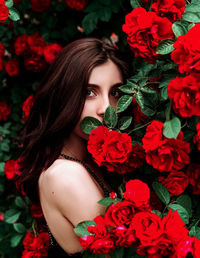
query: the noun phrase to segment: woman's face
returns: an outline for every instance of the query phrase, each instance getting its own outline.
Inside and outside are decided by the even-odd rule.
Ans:
[[[85,139],[88,139],[88,135],[84,134],[80,126],[80,122],[87,116],[91,116],[94,117],[102,122],[106,108],[110,105],[116,108],[117,102],[120,96],[120,90],[117,88],[123,84],[123,80],[121,72],[115,63],[109,60],[107,62],[94,68],[91,73],[88,83],[86,99],[84,106],[79,123],[76,126],[73,132],[78,136]]]

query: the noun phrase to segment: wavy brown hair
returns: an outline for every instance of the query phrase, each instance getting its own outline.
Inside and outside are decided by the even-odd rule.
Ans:
[[[67,45],[60,53],[54,62],[50,67],[41,83],[36,91],[34,98],[35,100],[27,122],[23,130],[22,137],[23,146],[22,159],[20,163],[22,173],[19,179],[19,185],[24,187],[26,193],[32,201],[38,201],[38,197],[37,186],[39,177],[42,171],[48,168],[59,156],[65,140],[78,122],[82,112],[85,100],[87,85],[92,69],[99,65],[104,63],[109,59],[115,63],[120,68],[124,81],[128,75],[128,69],[127,64],[123,61],[119,55],[118,50],[112,46],[107,44],[101,40],[93,38],[83,38],[75,41]]]

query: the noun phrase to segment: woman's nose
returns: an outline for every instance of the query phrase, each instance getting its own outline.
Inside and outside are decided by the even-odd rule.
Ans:
[[[105,112],[107,108],[110,104],[110,101],[108,96],[105,96],[100,99],[97,111],[97,115],[101,116],[102,117],[103,117]]]

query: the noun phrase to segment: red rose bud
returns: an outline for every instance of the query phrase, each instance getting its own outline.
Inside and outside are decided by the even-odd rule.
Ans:
[[[59,44],[55,43],[54,44],[50,44],[45,46],[44,51],[44,56],[47,63],[52,64],[61,50],[62,50],[62,48]]]
[[[5,69],[9,76],[17,76],[19,72],[19,62],[18,60],[14,58],[15,59],[12,59],[4,63]]]
[[[2,212],[0,212],[0,221],[3,221],[4,219],[4,213]]]
[[[14,48],[16,56],[17,55],[24,55],[28,53],[30,51],[27,40],[29,36],[27,34],[23,34],[23,35],[17,37],[17,38],[14,43]]]
[[[8,179],[12,179],[17,175],[19,176],[21,174],[19,162],[21,160],[19,159],[15,160],[10,160],[6,161],[4,169],[4,172],[7,178]]]
[[[112,199],[116,199],[117,198],[117,194],[115,192],[111,192],[109,195],[110,198]]]

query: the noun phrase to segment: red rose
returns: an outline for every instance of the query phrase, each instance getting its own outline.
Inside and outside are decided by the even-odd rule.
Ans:
[[[189,236],[184,237],[186,238],[181,239],[177,246],[176,247],[176,253],[177,257],[187,257],[188,252],[189,253],[192,253],[193,251],[193,244],[194,238],[193,238]]]
[[[29,71],[38,72],[39,72],[44,69],[46,68],[46,64],[43,58],[42,57],[37,55],[32,55],[34,56],[27,57],[24,61],[25,68]]]
[[[111,192],[109,195],[110,198],[113,199],[113,200],[117,198],[117,194],[115,192]]]
[[[44,258],[43,254],[40,253],[36,251],[30,251],[24,250],[22,254],[21,258]]]
[[[124,225],[129,225],[135,213],[135,211],[133,203],[125,200],[126,201],[119,202],[115,204],[111,204],[105,214],[104,218],[106,225],[113,227]]]
[[[180,19],[185,10],[185,1],[183,0],[156,0],[152,5],[152,10],[156,12],[156,14],[163,17],[167,17],[172,23]]]
[[[124,226],[117,226],[117,227],[112,229],[111,231],[111,235],[112,235],[115,242],[116,247],[124,247],[128,248],[129,247],[133,247],[133,246],[137,240],[135,236],[134,230],[128,228],[128,229]]]
[[[195,236],[193,243],[193,254],[194,258],[199,258],[200,256],[200,240],[198,240]]]
[[[6,1],[2,0],[0,2],[0,23],[4,23],[8,17],[9,15],[9,10],[7,6],[6,7],[5,2]]]
[[[31,0],[32,8],[33,11],[36,12],[42,12],[46,11],[49,7],[51,3],[51,0],[41,0],[43,1],[39,0]]]
[[[94,242],[94,238],[95,239],[93,235],[87,235],[83,237],[79,237],[79,241],[83,249],[88,249],[90,245]]]
[[[27,40],[29,36],[27,34],[23,34],[23,35],[17,37],[17,38],[14,43],[14,48],[16,55],[23,55],[28,53],[29,51],[29,47],[27,41]]]
[[[126,190],[123,196],[124,199],[133,203],[136,208],[147,208],[149,207],[150,191],[150,190],[147,184],[137,179],[133,180],[129,180],[126,184]]]
[[[147,61],[151,63],[155,63],[157,55],[156,52],[156,48],[160,41],[166,39],[175,37],[172,30],[172,23],[166,18],[162,18],[158,16],[153,12],[147,12],[144,8],[141,7],[133,9],[132,13],[127,14],[125,18],[125,23],[122,28],[124,32],[128,35],[127,40],[130,46],[136,57],[139,56],[143,57]]]
[[[197,74],[191,74],[183,78],[179,77],[174,78],[176,79],[171,80],[169,84],[167,89],[169,98],[172,100],[173,108],[176,113],[183,117],[199,116],[200,114],[200,75],[196,73]]]
[[[143,148],[145,149],[146,155],[146,159],[147,163],[151,165],[156,169],[157,169],[161,172],[165,171],[178,170],[182,169],[184,166],[190,162],[189,154],[190,150],[190,144],[184,141],[183,140],[183,134],[181,131],[176,139],[171,139],[167,138],[162,135],[162,131],[163,123],[157,121],[153,121],[147,128],[144,136],[142,140],[143,144]]]
[[[5,121],[7,120],[7,116],[11,113],[11,109],[7,104],[5,101],[0,101],[0,120],[4,120]]]
[[[197,147],[200,152],[200,121],[196,126],[197,134],[194,136],[193,141],[196,145],[197,143]]]
[[[91,131],[89,138],[88,144],[87,148],[88,150],[92,155],[95,160],[96,163],[100,166],[101,166],[103,161],[104,161],[104,155],[105,157],[104,150],[104,145],[107,138],[107,136],[109,132],[108,128],[103,126],[99,126],[99,127]]]
[[[167,178],[161,177],[159,179],[160,182],[166,187],[170,194],[170,196],[177,196],[183,193],[188,185],[189,181],[189,180],[188,176],[184,173],[180,171],[175,171],[175,170],[171,172],[170,173]]]
[[[135,99],[134,96],[132,100],[133,112],[134,121],[134,126],[138,124],[143,124],[148,122],[149,120],[149,118],[141,112],[141,109],[139,105]]]
[[[19,163],[20,159],[16,159],[18,160],[7,160],[5,164],[4,170],[5,176],[6,174],[7,179],[11,179],[15,177],[16,175],[20,175],[21,174],[20,170],[20,166]]]
[[[136,169],[142,167],[143,164],[145,159],[145,156],[143,148],[138,144],[136,144],[132,146],[132,151],[128,153],[127,159],[125,162],[121,163],[106,163],[105,166],[106,166],[108,171],[112,172],[116,172],[120,174],[123,174],[128,172],[132,172]]]
[[[176,209],[173,213],[170,208],[167,216],[165,216],[162,220],[163,229],[165,234],[167,234],[168,238],[171,239],[174,244],[176,244],[182,239],[188,235],[189,231],[185,228],[185,224],[180,217],[177,210]]]
[[[188,174],[190,184],[191,184],[193,192],[193,194],[198,195],[200,194],[200,164],[199,164],[194,163],[189,165],[186,171],[187,176]]]
[[[17,76],[19,72],[19,61],[15,58],[13,59],[12,59],[4,63],[6,72],[7,72],[9,76]]]
[[[30,111],[34,103],[34,99],[33,96],[29,96],[23,103],[22,107],[23,115],[23,120],[26,121],[27,121]]]
[[[59,44],[55,43],[54,44],[46,45],[44,49],[44,56],[47,63],[52,64],[53,62],[56,58],[59,53],[62,49],[62,48]]]
[[[75,10],[79,11],[83,10],[88,3],[88,0],[65,0],[65,1],[67,5],[68,6],[73,9],[77,9]]]
[[[23,243],[25,250],[30,251],[36,252],[37,253],[43,257],[47,257],[49,244],[49,234],[46,232],[39,233],[37,237],[32,233],[28,231],[23,241]]]
[[[147,212],[140,212],[136,214],[135,215],[131,224],[131,228],[135,230],[135,234],[138,239],[140,240],[141,244],[145,246],[153,243],[158,241],[163,233],[163,226],[161,220],[161,218],[157,215],[153,213]]]
[[[0,43],[0,58],[2,58],[4,56],[5,52],[5,48],[3,43]]]
[[[96,225],[89,226],[87,227],[87,231],[93,234],[94,234],[95,238],[96,239],[100,238],[104,238],[108,236],[107,228],[104,220],[101,216],[98,216],[94,218],[94,223],[95,221]]]
[[[31,51],[35,53],[37,55],[42,56],[44,53],[44,48],[46,44],[45,43],[44,39],[41,37],[40,37],[38,32],[37,32],[32,35],[27,37],[27,42],[29,46]]]
[[[41,207],[39,205],[33,204],[32,204],[30,208],[30,212],[31,216],[35,218],[39,218],[43,217],[43,213]]]
[[[2,212],[0,212],[0,221],[3,221],[4,219],[4,213]]]
[[[115,250],[115,245],[113,240],[111,238],[107,237],[106,238],[98,239],[93,242],[90,246],[90,248],[89,246],[91,252],[95,254],[105,254],[113,252],[114,248]]]
[[[187,72],[185,73],[198,72],[200,71],[200,40],[199,36],[200,30],[200,23],[199,23],[195,25],[184,35],[179,36],[173,46],[175,49],[172,51],[171,56],[172,60],[177,64],[179,68],[179,72],[182,73]]]

